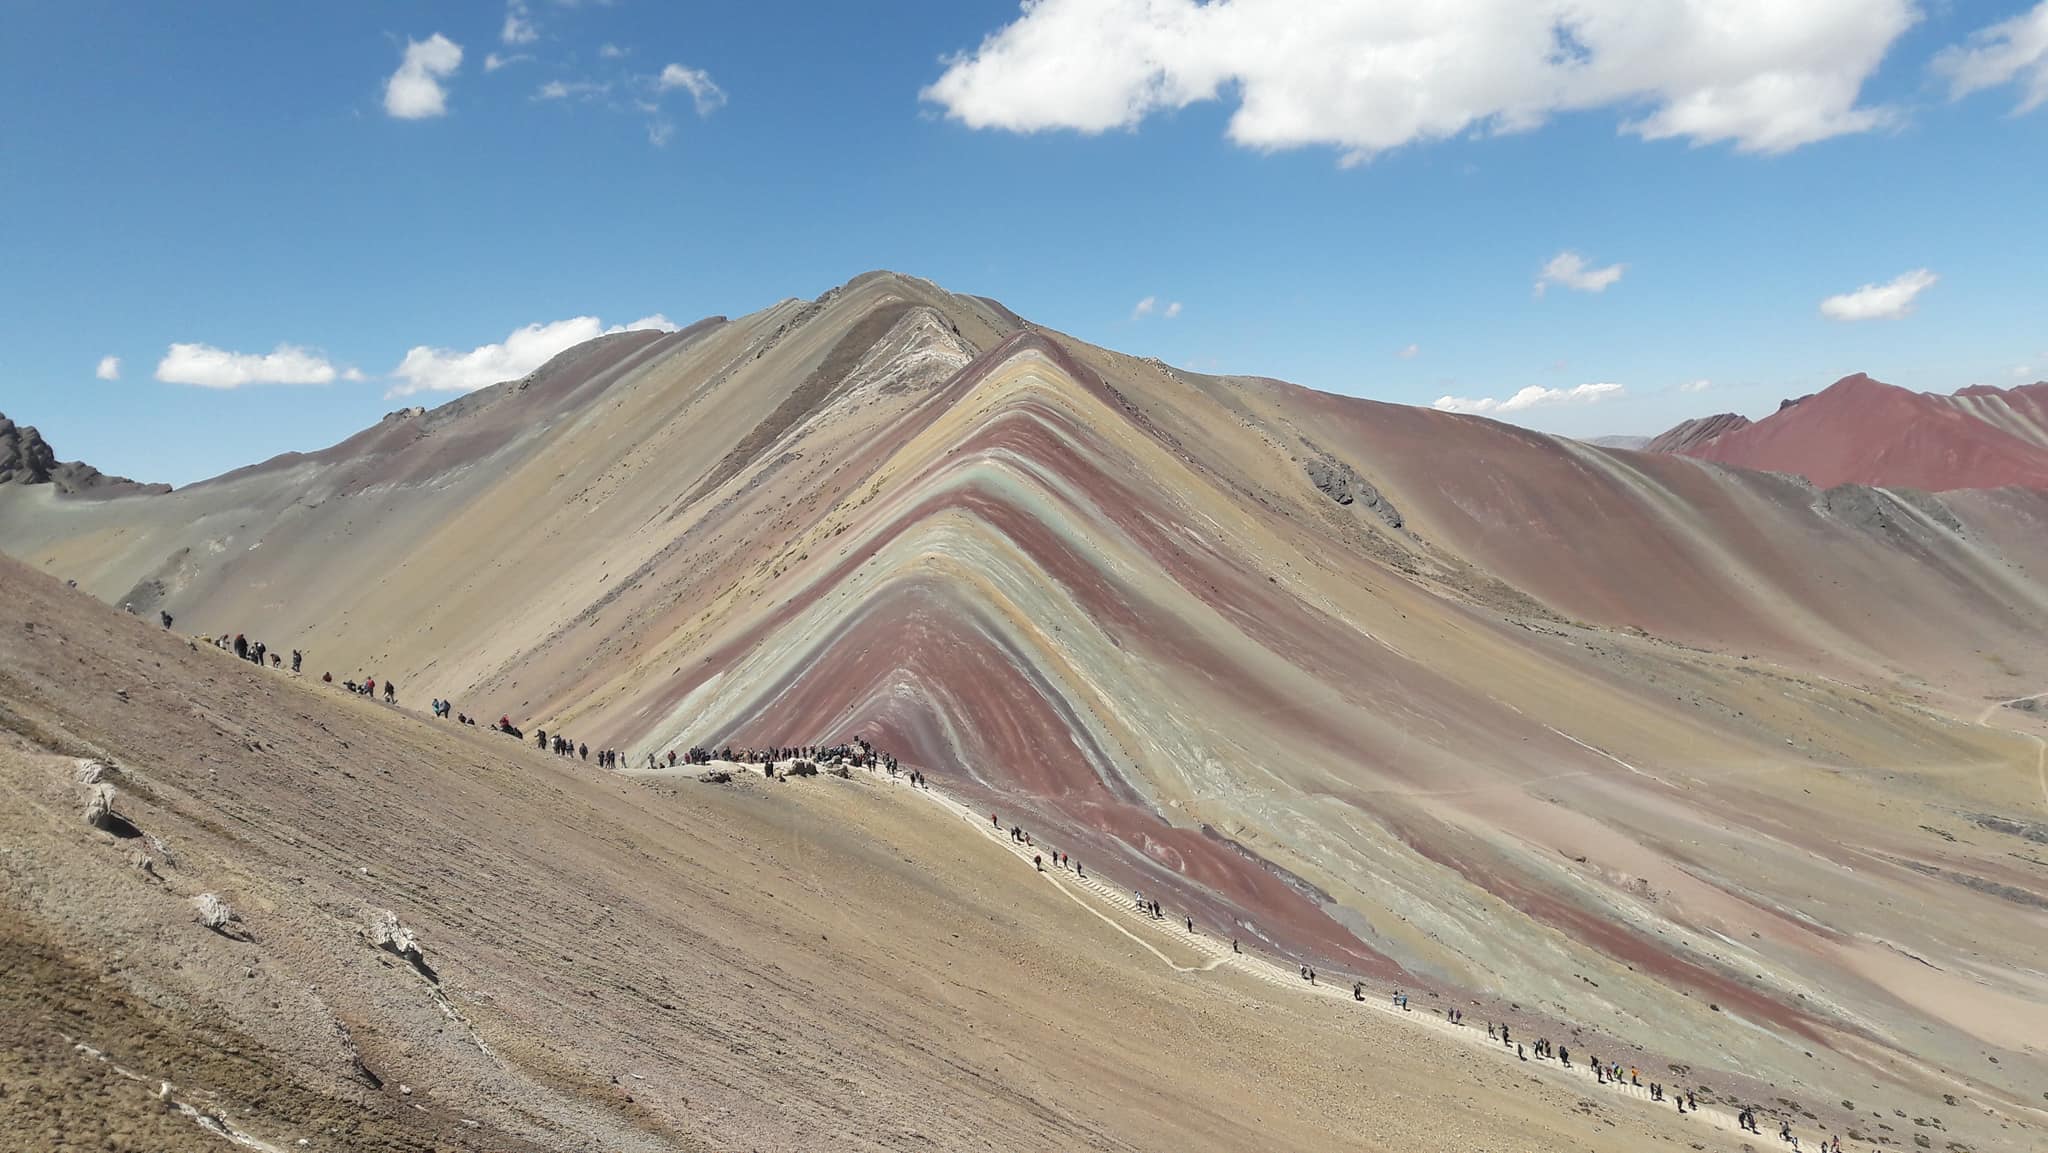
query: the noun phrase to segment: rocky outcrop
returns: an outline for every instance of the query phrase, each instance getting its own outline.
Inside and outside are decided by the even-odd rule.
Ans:
[[[1303,469],[1314,487],[1339,505],[1347,506],[1357,503],[1372,511],[1389,529],[1403,528],[1402,516],[1393,504],[1349,465],[1326,455],[1319,454],[1304,462]]]
[[[0,413],[0,484],[35,485],[50,484],[60,493],[69,494],[91,492],[101,495],[170,491],[170,486],[140,484],[126,478],[110,476],[83,462],[64,462],[57,460],[54,451],[35,427],[18,425]]]
[[[414,933],[400,923],[395,913],[389,910],[372,910],[364,934],[373,947],[392,954],[404,960],[429,981],[438,984],[438,975],[428,963]]]

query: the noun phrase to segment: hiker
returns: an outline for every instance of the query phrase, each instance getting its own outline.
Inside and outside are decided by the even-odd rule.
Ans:
[[[1043,872],[1042,856],[1034,853],[1034,865],[1037,871]]]
[[[1519,1060],[1527,1061],[1527,1057],[1521,1044],[1516,1044],[1515,1048]]]
[[[1234,954],[1240,954],[1241,952],[1238,939],[1233,938],[1232,945]]]
[[[1188,917],[1186,920],[1186,928],[1188,932],[1192,933],[1194,929],[1192,918]]]
[[[387,680],[384,686],[384,697],[387,703],[395,703],[395,696],[396,694],[395,683]]]
[[[160,610],[160,619],[163,628],[167,630],[171,628],[173,620],[173,616],[167,611]]]
[[[334,682],[330,671],[324,671],[322,679],[324,683],[331,685]]]
[[[1568,1047],[1560,1046],[1558,1049],[1558,1060],[1566,1067],[1570,1066],[1568,1051]]]
[[[247,640],[243,634],[237,633],[234,639],[233,648],[238,659],[247,659],[249,650]]]
[[[1355,981],[1353,989],[1354,1000],[1360,1002],[1364,1001],[1362,982]]]
[[[300,650],[294,649],[292,652],[292,670],[294,674],[298,674],[301,670],[303,655]]]

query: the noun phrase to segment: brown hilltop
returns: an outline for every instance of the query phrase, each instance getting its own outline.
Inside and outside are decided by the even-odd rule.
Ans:
[[[1751,1076],[1821,1100],[1870,1093],[1871,1070],[1923,1115],[1956,1089],[2029,1124],[2043,1011],[2022,974],[2048,942],[2030,919],[2048,884],[2004,830],[2040,803],[2040,749],[2019,712],[1984,708],[2047,686],[2048,495],[2018,488],[1924,496],[1849,486],[1822,493],[1787,476],[1568,442],[1488,420],[1324,394],[1264,378],[1207,376],[1093,347],[927,281],[884,272],[731,320],[583,346],[527,379],[386,421],[337,446],[137,501],[54,504],[0,491],[0,548],[107,600],[173,610],[181,628],[245,633],[309,653],[309,670],[396,680],[408,706],[432,697],[644,758],[693,745],[823,744],[866,735],[973,807],[1018,820],[1122,890],[1141,889],[1266,953],[1434,991],[1541,1030],[1611,1030],[1662,1062]]]
[[[2013,486],[2048,490],[2048,382],[2005,390],[1977,384],[1947,396],[1911,392],[1858,374],[1843,378],[1819,393],[1785,402],[1775,414],[1753,424],[1730,413],[1685,422],[1654,440],[1650,448],[1738,466],[1797,474],[1827,487],[1849,483],[1939,491]]]

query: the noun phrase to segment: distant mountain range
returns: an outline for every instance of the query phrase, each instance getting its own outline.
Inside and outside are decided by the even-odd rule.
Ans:
[[[2012,486],[2048,490],[2048,381],[2006,389],[1976,385],[1949,395],[1917,393],[1858,374],[1843,378],[1820,393],[1785,401],[1777,412],[1755,423],[1731,412],[1687,420],[1646,443],[1647,451],[1673,453],[1735,466],[1801,475],[1824,487],[1853,483],[1939,492]]]

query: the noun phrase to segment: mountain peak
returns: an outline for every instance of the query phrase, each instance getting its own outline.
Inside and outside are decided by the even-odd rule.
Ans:
[[[60,462],[51,447],[34,426],[20,426],[0,413],[0,484],[31,485],[51,485],[61,494],[94,493],[100,495],[120,495],[132,492],[169,492],[169,486],[139,484],[126,478],[106,475],[84,462]]]

